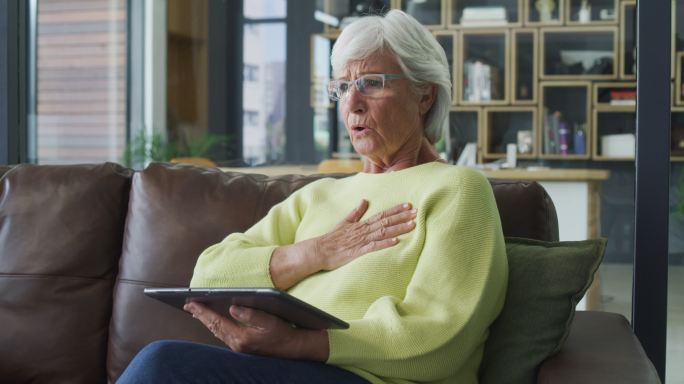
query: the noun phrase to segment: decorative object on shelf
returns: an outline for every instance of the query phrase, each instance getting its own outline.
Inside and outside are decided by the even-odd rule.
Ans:
[[[367,0],[365,1],[361,1],[355,4],[354,9],[351,14],[341,19],[339,27],[341,29],[345,27],[354,21],[363,16],[372,15],[383,14],[387,12],[389,8],[389,2],[380,0]]]
[[[561,60],[563,64],[569,67],[580,63],[585,73],[591,73],[596,71],[595,66],[601,66],[604,61],[612,60],[613,55],[613,51],[583,50],[561,50],[560,53]]]
[[[591,21],[591,5],[589,5],[588,0],[582,0],[581,6],[578,13],[578,18],[579,22],[583,23],[587,23]]]
[[[604,21],[615,20],[616,16],[615,15],[615,10],[613,9],[608,8],[606,9],[601,9],[599,13],[599,19]]]
[[[463,166],[473,166],[476,164],[477,150],[477,143],[467,143],[464,148],[457,160],[456,165]]]
[[[627,133],[623,134],[610,134],[601,136],[601,155],[605,157],[617,157],[632,158],[635,154],[635,135],[631,133]]]
[[[518,153],[523,154],[528,154],[532,153],[533,135],[531,130],[521,130],[517,132],[517,143]]]
[[[541,22],[550,22],[554,20],[553,16],[553,12],[556,6],[555,1],[553,0],[537,0],[535,4],[536,8],[539,13],[539,17]]]
[[[514,143],[510,143],[506,145],[506,159],[504,164],[502,164],[503,169],[504,168],[516,168],[517,164],[517,145]]]
[[[547,108],[544,109],[543,132],[544,154],[559,154],[559,127],[561,119],[561,112],[557,111],[549,113]]]
[[[473,27],[494,26],[504,26],[508,23],[506,11],[505,7],[499,6],[489,6],[485,7],[468,7],[464,8],[460,23],[463,26]]]

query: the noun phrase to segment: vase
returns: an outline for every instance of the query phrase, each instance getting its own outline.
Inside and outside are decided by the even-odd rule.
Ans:
[[[549,22],[555,19],[553,17],[553,12],[556,6],[555,1],[553,0],[537,0],[535,5],[538,12],[539,16],[541,22]]]

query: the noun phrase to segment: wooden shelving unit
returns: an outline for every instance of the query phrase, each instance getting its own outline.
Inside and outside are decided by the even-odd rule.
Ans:
[[[636,0],[588,0],[591,10],[588,19],[578,14],[584,0],[430,0],[425,1],[385,0],[390,8],[404,9],[426,24],[445,50],[449,63],[454,86],[449,135],[455,158],[466,140],[478,142],[478,162],[504,157],[503,142],[508,143],[520,128],[514,125],[509,126],[503,115],[522,116],[532,120],[533,146],[531,153],[518,153],[524,159],[565,160],[630,161],[632,157],[605,156],[600,144],[603,136],[630,130],[619,126],[634,113],[635,107],[628,100],[635,89]],[[672,74],[672,142],[684,135],[684,19],[676,18],[684,9],[684,0],[671,0],[673,5]],[[574,143],[562,155],[558,148],[550,153],[544,148],[546,116],[556,112],[566,119]],[[478,61],[491,67],[493,73],[482,83],[491,85],[489,99],[473,97],[467,75],[470,61]],[[505,20],[499,18],[490,24],[464,25],[460,21],[465,8],[478,13],[477,7],[505,7]],[[312,77],[312,105],[322,106],[320,81]],[[340,30],[326,27],[323,36],[333,44]],[[573,153],[575,136],[583,136],[585,141],[582,153]],[[325,7],[338,18],[340,5],[331,0],[325,0]],[[542,20],[537,1],[541,8],[552,9],[549,20]],[[673,152],[672,161],[684,161],[684,152],[678,156]],[[348,7],[353,8],[364,1],[350,0]],[[330,124],[338,124],[337,119],[331,118]],[[336,108],[334,103],[329,105],[332,112]],[[562,104],[554,100],[566,98]],[[323,73],[312,68],[312,73]]]

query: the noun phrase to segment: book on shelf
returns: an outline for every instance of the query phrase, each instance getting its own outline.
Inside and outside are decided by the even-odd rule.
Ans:
[[[462,15],[460,21],[463,25],[464,22],[483,21],[502,21],[506,22],[507,20],[506,8],[502,6],[478,6],[474,7],[464,7]]]
[[[622,99],[614,99],[610,101],[610,105],[615,106],[635,106],[636,104],[636,100],[632,99],[633,100],[626,99],[620,100]]]
[[[611,90],[610,93],[610,105],[623,106],[632,106],[636,105],[636,90]]]
[[[487,64],[479,60],[469,61],[464,63],[464,83],[463,90],[464,100],[473,102],[482,101],[489,101],[501,98],[498,87],[499,85],[499,75],[498,68]]]
[[[461,26],[466,27],[487,27],[506,26],[508,22],[505,20],[461,20]]]

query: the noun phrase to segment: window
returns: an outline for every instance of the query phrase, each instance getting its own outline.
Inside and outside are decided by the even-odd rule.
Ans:
[[[247,127],[258,126],[259,122],[259,113],[255,111],[249,111],[245,110],[243,114],[243,123],[245,127]]]
[[[246,81],[250,82],[254,82],[258,81],[258,71],[259,67],[256,65],[244,64],[244,69],[243,80]]]
[[[68,163],[92,163],[106,161],[120,161],[126,139],[126,44],[127,2],[123,0],[100,0],[87,2],[72,0],[39,0],[30,4],[35,7],[28,12],[36,19],[32,26],[29,71],[29,160],[45,164]]]
[[[286,0],[270,1],[245,0],[243,4],[244,19],[243,52],[244,73],[243,94],[244,125],[243,129],[243,160],[251,165],[284,161],[285,152],[285,107],[286,19]],[[254,119],[250,118],[254,113]]]

